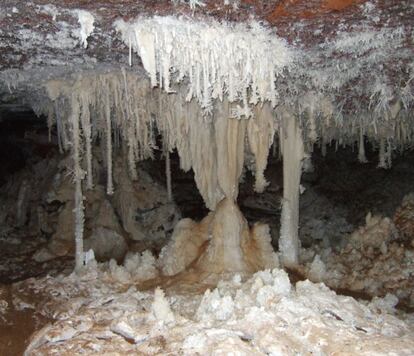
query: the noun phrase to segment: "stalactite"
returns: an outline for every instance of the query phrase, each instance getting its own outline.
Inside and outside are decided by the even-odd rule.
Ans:
[[[328,141],[351,145],[365,136],[370,142],[378,135],[376,129],[350,115],[339,119],[334,115],[331,97],[322,102],[313,98],[308,105],[301,106],[298,120],[292,111],[282,104],[272,107],[278,100],[284,100],[277,94],[278,84],[266,82],[263,73],[257,73],[260,66],[253,65],[255,56],[249,52],[250,60],[241,59],[236,66],[224,55],[213,50],[200,56],[194,52],[192,44],[181,53],[164,51],[170,40],[169,34],[163,32],[160,38],[151,38],[141,27],[140,41],[145,42],[141,49],[153,83],[160,86],[158,90],[152,90],[150,81],[141,72],[124,69],[117,71],[93,73],[51,85],[50,98],[54,103],[56,111],[54,117],[58,126],[62,150],[71,146],[75,164],[75,199],[77,271],[83,264],[82,238],[83,234],[82,162],[86,166],[88,181],[92,178],[91,169],[88,165],[90,147],[95,139],[101,144],[103,161],[107,169],[107,189],[109,195],[113,190],[113,183],[112,162],[112,153],[117,147],[118,136],[129,165],[130,177],[136,176],[136,162],[151,157],[156,146],[155,131],[162,136],[165,157],[168,200],[172,200],[170,162],[169,152],[177,151],[181,168],[187,171],[193,168],[196,185],[207,207],[213,211],[206,220],[213,216],[215,221],[214,242],[207,223],[204,239],[208,244],[204,258],[199,260],[199,268],[219,262],[207,270],[219,271],[226,270],[235,271],[249,269],[250,262],[258,260],[256,256],[243,257],[257,248],[246,239],[247,226],[236,204],[246,149],[255,156],[255,191],[263,191],[267,183],[264,176],[270,148],[277,132],[280,143],[273,143],[273,152],[283,153],[283,172],[284,186],[279,247],[284,265],[291,267],[297,265],[299,245],[298,233],[300,181],[302,164],[312,163],[304,158],[304,139],[306,139],[306,152],[311,152],[313,142],[319,138],[324,156]],[[414,134],[409,121],[402,118],[399,122],[384,128],[384,123],[378,122],[378,131],[382,137],[392,137],[384,154],[386,164],[391,165],[391,143],[397,148]],[[188,87],[175,84],[178,76],[186,83],[189,79]],[[136,49],[137,36],[133,33],[131,46]],[[80,161],[83,147],[86,151],[85,162]],[[152,46],[155,52],[143,53],[144,49]],[[65,109],[65,98],[70,105],[72,110]],[[169,68],[178,61],[180,68]],[[278,70],[268,74],[273,79]],[[265,233],[266,239],[270,241],[270,235]],[[249,90],[244,86],[250,82]],[[303,137],[300,127],[304,129]]]
[[[301,131],[295,118],[285,107],[281,113],[283,121],[283,127],[280,137],[283,155],[283,197],[281,219],[281,229],[279,243],[279,249],[281,253],[282,263],[287,267],[293,267],[298,264],[299,246],[298,232],[299,220],[299,199],[300,181],[302,166],[302,160],[304,156],[304,149]]]
[[[107,164],[107,194],[112,196],[113,192],[113,188],[112,169],[112,133],[111,112],[109,94],[107,91],[107,96],[105,102],[105,107],[106,129],[106,142]]]
[[[392,144],[390,139],[388,139],[388,145],[386,153],[386,163],[388,168],[391,168],[392,164]]]
[[[129,62],[128,60],[129,66],[132,66],[132,44],[131,35],[128,40],[129,42],[128,41],[129,49]]]
[[[82,104],[81,109],[82,110],[81,115],[81,125],[85,140],[86,152],[86,159],[87,171],[86,175],[87,179],[87,189],[93,189],[93,183],[92,160],[92,131],[90,119],[90,115],[88,97],[83,93],[81,100]]]
[[[266,180],[264,176],[264,172],[267,166],[269,150],[272,144],[276,129],[275,121],[272,109],[268,103],[267,103],[262,106],[256,107],[254,116],[248,120],[247,129],[250,149],[255,157],[255,183],[254,190],[259,193],[263,192],[269,183]]]
[[[217,167],[218,184],[224,195],[226,197],[235,201],[238,195],[238,187],[244,161],[244,140],[246,129],[246,120],[229,119],[230,113],[229,103],[226,100],[217,110],[217,116],[214,123],[215,139],[215,144]]]
[[[58,102],[57,101],[54,103],[55,109],[56,124],[57,132],[57,136],[59,151],[60,154],[63,154],[64,150],[63,148],[62,137],[62,133],[63,129],[62,128],[61,117],[61,113],[58,106]]]
[[[303,163],[303,172],[310,173],[314,172],[314,166],[312,160],[312,153],[308,152],[304,154]]]
[[[385,142],[385,138],[383,137],[381,137],[379,147],[379,162],[377,167],[379,168],[383,168],[385,169],[389,167],[387,167],[386,158],[386,153]]]
[[[137,178],[136,166],[135,164],[136,160],[136,156],[134,152],[134,144],[137,140],[135,134],[134,123],[131,117],[130,101],[131,99],[128,88],[128,81],[126,71],[122,66],[121,71],[123,79],[125,100],[125,110],[122,112],[125,112],[125,119],[128,124],[127,135],[128,157],[128,162],[129,172],[132,180],[136,180]],[[131,55],[131,46],[130,48],[130,57]],[[131,62],[131,56],[130,59]]]
[[[234,112],[239,116],[250,116],[250,109],[248,105],[247,91],[253,92],[253,102],[269,100],[274,107],[277,103],[278,94],[275,83],[283,70],[290,68],[293,62],[293,54],[285,41],[258,23],[253,22],[249,26],[215,22],[209,24],[199,21],[189,21],[172,17],[155,17],[151,18],[140,18],[130,24],[122,20],[115,21],[115,28],[121,33],[123,41],[129,46],[132,37],[132,48],[141,58],[144,67],[151,79],[151,86],[163,85],[165,90],[169,91],[171,79],[176,79],[178,83],[186,76],[189,80],[189,90],[185,100],[189,101],[194,97],[203,109],[205,115],[212,112],[214,99],[223,99],[223,94],[227,92],[227,97],[230,102],[242,101],[244,106]]]
[[[361,125],[359,130],[358,153],[358,159],[360,163],[367,163],[368,161],[365,154],[365,145],[364,138],[365,140],[364,134],[364,130],[362,124]]]
[[[73,165],[75,184],[75,208],[74,212],[75,216],[75,271],[79,272],[82,268],[84,264],[83,238],[84,228],[84,207],[82,189],[82,181],[84,177],[84,172],[81,167],[81,137],[79,127],[80,108],[77,100],[73,95],[72,100],[72,111],[70,115],[71,130],[72,136],[72,147]]]

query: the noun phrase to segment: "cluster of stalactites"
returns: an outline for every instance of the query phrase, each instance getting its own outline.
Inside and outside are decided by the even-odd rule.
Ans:
[[[131,179],[136,177],[136,162],[153,156],[153,149],[157,147],[156,128],[162,137],[163,149],[166,154],[176,149],[179,155],[181,168],[186,171],[193,169],[197,186],[208,208],[212,210],[223,197],[237,198],[239,179],[242,171],[246,149],[254,156],[255,190],[261,193],[268,184],[263,174],[267,164],[269,150],[281,125],[281,107],[292,112],[292,120],[298,120],[305,144],[305,151],[311,153],[315,143],[320,145],[324,154],[327,144],[335,142],[337,148],[341,145],[357,145],[358,158],[362,162],[366,161],[364,145],[369,140],[379,151],[379,167],[390,168],[392,150],[410,146],[414,139],[414,126],[412,114],[397,102],[380,117],[366,110],[352,116],[342,114],[341,110],[326,96],[311,94],[301,98],[295,108],[281,105],[275,108],[268,102],[250,107],[254,115],[248,120],[232,119],[232,113],[237,104],[225,99],[216,102],[209,116],[203,115],[203,110],[195,99],[188,102],[182,87],[177,87],[172,95],[160,89],[152,89],[148,80],[138,73],[124,70],[102,74],[84,75],[73,81],[49,81],[47,88],[52,104],[48,109],[50,125],[57,124],[59,148],[63,151],[73,147],[74,137],[78,137],[79,146],[80,176],[85,177],[86,185],[89,189],[93,187],[92,154],[92,142],[99,142],[106,153],[104,159],[107,169],[107,194],[113,193],[112,170],[112,151],[122,143],[128,162]],[[78,129],[74,128],[73,121],[74,114],[78,121]]]
[[[178,89],[175,94],[168,94],[161,90],[152,89],[149,82],[140,75],[124,70],[117,72],[80,77],[73,81],[50,81],[46,87],[52,103],[49,110],[49,125],[57,124],[59,145],[62,150],[72,149],[74,153],[76,141],[76,154],[74,158],[78,163],[79,172],[75,171],[75,181],[85,179],[87,189],[93,188],[92,145],[97,141],[105,150],[104,161],[107,168],[107,193],[111,195],[114,189],[112,179],[112,151],[122,144],[122,148],[128,161],[130,175],[133,180],[136,176],[136,163],[141,160],[153,157],[153,150],[157,147],[156,130],[162,135],[163,150],[166,154],[176,149],[179,155],[181,168],[186,171],[193,169],[197,186],[208,208],[214,210],[217,203],[225,197],[235,200],[238,194],[238,183],[243,169],[245,148],[248,148],[255,158],[256,191],[262,192],[267,184],[263,174],[267,164],[268,153],[277,129],[277,121],[269,104],[259,104],[253,107],[255,115],[249,120],[238,120],[230,117],[235,105],[224,99],[216,105],[208,117],[204,116],[201,108],[196,101],[186,102],[185,93]]]
[[[210,114],[214,109],[214,99],[223,101],[225,96],[230,103],[238,103],[232,107],[231,117],[248,118],[253,115],[251,106],[268,101],[274,106],[278,103],[280,95],[276,83],[278,77],[285,69],[289,69],[293,63],[293,53],[284,40],[279,38],[276,34],[258,23],[244,24],[212,23],[168,17],[155,17],[151,18],[138,18],[135,22],[127,23],[122,20],[116,21],[115,26],[122,36],[123,41],[130,47],[130,64],[132,64],[132,51],[136,52],[141,58],[143,66],[148,73],[153,87],[158,86],[168,92],[173,92],[172,83],[183,81],[184,77],[188,83],[188,91],[185,97],[187,102],[195,98],[203,109],[203,114]]]
[[[122,142],[125,148],[131,177],[136,178],[135,168],[136,162],[153,156],[153,150],[156,146],[155,127],[162,134],[164,152],[170,152],[176,149],[180,157],[181,168],[187,170],[194,169],[196,183],[207,205],[211,210],[225,196],[237,197],[237,184],[243,164],[244,146],[253,154],[255,159],[255,191],[262,192],[267,184],[263,174],[267,164],[268,151],[280,126],[280,106],[274,108],[268,103],[252,106],[253,117],[249,120],[228,120],[237,104],[225,99],[216,102],[210,116],[203,115],[203,110],[195,100],[187,102],[185,93],[180,86],[173,95],[158,89],[154,90],[143,76],[130,71],[122,70],[105,74],[85,75],[72,82],[66,81],[52,81],[48,83],[48,93],[53,103],[48,109],[50,125],[56,124],[59,133],[58,140],[61,150],[67,150],[73,141],[73,129],[68,118],[73,111],[79,112],[80,151],[86,176],[87,188],[93,187],[92,161],[92,143],[98,140],[106,151],[105,162],[108,168],[108,194],[113,191],[111,168],[112,150]],[[344,114],[328,96],[310,94],[298,100],[297,106],[290,109],[300,124],[307,152],[311,152],[315,143],[320,145],[324,154],[327,144],[335,142],[336,147],[357,145],[358,159],[365,162],[364,144],[369,140],[379,151],[379,166],[383,168],[390,167],[392,150],[409,147],[414,140],[414,126],[412,113],[398,102],[380,115],[365,109],[354,115]],[[224,175],[231,175],[231,183],[224,181]],[[230,162],[237,162],[236,167],[229,169],[222,167],[231,167]]]
[[[367,162],[365,151],[365,146],[368,142],[379,152],[378,167],[383,168],[390,168],[392,153],[395,149],[399,151],[412,147],[414,140],[414,118],[411,107],[406,107],[401,100],[397,100],[391,104],[384,106],[382,110],[374,110],[370,107],[362,107],[356,112],[348,113],[330,97],[312,92],[298,100],[297,111],[297,116],[300,120],[307,151],[312,152],[313,146],[316,142],[321,148],[322,154],[326,155],[326,146],[334,143],[336,149],[347,146],[356,147],[358,159],[361,163]]]

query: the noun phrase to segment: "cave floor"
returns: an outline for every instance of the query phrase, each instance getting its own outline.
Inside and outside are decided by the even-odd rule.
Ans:
[[[37,326],[46,325],[31,336],[28,348],[30,355],[56,354],[65,355],[83,353],[92,355],[97,354],[171,354],[175,355],[220,354],[261,355],[279,352],[284,355],[309,355],[313,354],[340,355],[360,354],[373,355],[386,354],[409,355],[414,346],[414,321],[413,316],[394,309],[392,301],[386,298],[358,303],[354,298],[338,295],[322,284],[317,284],[307,281],[290,282],[287,274],[279,269],[259,272],[250,278],[243,278],[239,275],[225,276],[214,289],[208,289],[193,282],[191,289],[181,288],[177,278],[168,287],[165,280],[160,281],[166,295],[159,289],[149,288],[121,278],[122,273],[109,270],[107,266],[91,264],[81,276],[74,275],[29,279],[13,285],[11,291],[17,309],[27,311],[19,314],[14,330],[14,342],[29,342],[22,336],[37,328],[36,324],[27,322],[30,317],[36,315]],[[26,322],[25,331],[17,337],[16,328]],[[27,310],[36,310],[33,314]]]

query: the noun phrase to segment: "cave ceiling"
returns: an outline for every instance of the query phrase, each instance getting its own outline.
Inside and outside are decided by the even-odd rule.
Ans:
[[[119,0],[102,1],[76,0],[35,1],[3,0],[0,9],[0,100],[3,108],[13,106],[29,91],[36,98],[35,86],[44,80],[83,70],[128,66],[128,47],[114,27],[115,20],[131,21],[137,17],[158,15],[162,16],[171,15],[203,21],[239,22],[260,21],[297,51],[298,70],[286,77],[286,81],[297,82],[294,90],[292,85],[286,91],[299,93],[303,90],[318,90],[307,75],[313,71],[315,77],[336,77],[335,70],[340,77],[345,72],[348,77],[341,81],[338,99],[352,96],[362,103],[375,94],[375,90],[360,90],[350,95],[356,86],[368,87],[380,76],[381,85],[396,88],[406,88],[414,74],[414,29],[414,3],[410,1],[379,0],[375,1],[353,0],[275,0],[267,1],[245,0],[236,1],[228,0],[219,1]],[[86,48],[79,39],[78,10],[86,10],[94,16],[94,28],[87,40]],[[395,89],[388,97],[390,103],[396,99]]]

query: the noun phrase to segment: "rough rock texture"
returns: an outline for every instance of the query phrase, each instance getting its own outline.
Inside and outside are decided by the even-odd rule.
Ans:
[[[14,236],[26,235],[40,238],[37,243],[42,245],[47,238],[47,244],[33,253],[33,259],[39,263],[59,257],[72,255],[74,251],[74,187],[69,169],[70,159],[54,152],[49,159],[35,158],[39,160],[15,174],[0,190],[0,198],[2,202],[0,206],[0,235],[8,241]],[[92,190],[85,190],[85,236],[84,247],[85,251],[93,248],[97,261],[104,261],[113,258],[121,262],[128,249],[128,241],[145,239],[162,244],[168,239],[180,214],[174,203],[168,202],[166,189],[152,179],[147,173],[140,169],[137,181],[132,182],[125,169],[116,170],[115,184],[120,188],[114,196],[108,196],[103,185],[97,183]],[[99,176],[100,166],[95,162],[96,175]]]
[[[369,252],[372,250],[381,250],[386,251],[386,245],[396,238],[397,234],[395,227],[390,218],[383,218],[379,216],[373,216],[369,213],[366,218],[365,226],[361,227],[350,236],[349,241],[350,245],[347,247],[350,249],[355,248],[353,249],[365,250]]]
[[[82,9],[92,12],[95,16],[95,28],[92,36],[88,40],[88,56],[100,61],[115,60],[122,49],[118,41],[110,42],[105,40],[113,33],[112,21],[119,17],[130,19],[140,15],[195,14],[196,17],[205,19],[209,17],[237,21],[245,21],[252,15],[277,27],[279,32],[293,41],[300,41],[307,46],[311,46],[320,41],[320,34],[330,38],[338,28],[350,28],[359,21],[366,18],[359,8],[361,4],[368,3],[367,7],[376,6],[383,11],[375,22],[379,25],[387,20],[391,24],[409,23],[411,11],[409,2],[403,1],[390,4],[386,1],[347,0],[343,1],[333,0],[289,1],[285,0],[257,1],[244,0],[236,1],[203,1],[208,6],[197,6],[194,13],[189,6],[168,0],[154,1],[149,0],[137,2],[132,0],[114,1],[72,1],[58,0],[51,3],[45,0],[35,0],[25,4],[12,0],[4,0],[0,19],[2,26],[2,40],[6,43],[16,42],[16,46],[4,46],[2,64],[8,66],[24,65],[35,54],[47,53],[54,54],[70,49],[74,51],[70,56],[75,59],[82,51],[77,34],[73,34],[79,27],[76,9]],[[43,48],[35,47],[36,43],[27,43],[18,36],[23,29],[33,30],[38,41],[46,38]],[[28,52],[23,52],[24,46],[30,47]],[[311,30],[320,29],[321,32],[315,33]],[[114,51],[107,51],[110,47]],[[33,24],[39,24],[36,28]]]
[[[332,288],[336,289],[363,293],[368,296],[384,296],[388,293],[392,293],[401,301],[403,305],[414,306],[413,280],[414,272],[414,250],[409,246],[404,246],[399,239],[398,232],[391,219],[368,214],[365,226],[360,227],[348,237],[348,244],[334,252],[331,248],[324,248],[313,247],[306,251],[302,251],[302,262],[306,263],[306,274],[312,281],[322,281]]]
[[[139,291],[130,281],[122,283],[106,276],[104,266],[99,265],[92,268],[80,278],[73,275],[67,277],[34,279],[23,282],[13,288],[14,303],[17,309],[34,307],[42,315],[53,316],[56,320],[32,336],[25,355],[78,353],[127,355],[132,354],[162,354],[179,352],[184,355],[226,355],[230,354],[245,355],[305,355],[316,354],[323,355],[386,354],[409,355],[414,347],[413,328],[408,315],[395,314],[395,297],[376,298],[372,303],[361,303],[352,298],[337,295],[322,284],[316,284],[306,281],[291,285],[287,273],[279,269],[260,271],[244,282],[239,275],[219,282],[218,287],[201,293],[183,294],[160,290]],[[41,294],[39,302],[29,303],[27,297],[33,294]]]
[[[339,247],[343,244],[344,239],[344,235],[352,232],[354,228],[346,219],[347,210],[333,203],[327,198],[321,194],[317,194],[314,189],[310,188],[305,191],[301,196],[300,201],[300,226],[299,233],[302,246],[308,247],[321,241],[324,247],[330,247],[334,248]]]
[[[180,218],[180,214],[175,204],[168,201],[168,196],[167,191],[151,178],[145,171],[138,169],[136,181],[132,181],[128,174],[125,163],[121,158],[115,163],[114,178],[116,186],[112,200],[115,209],[122,223],[123,228],[133,240],[142,240],[146,239],[158,242],[164,242],[171,234],[177,222]]]
[[[402,239],[413,247],[414,247],[414,194],[412,193],[405,196],[403,200],[402,204],[397,210],[394,216],[394,224],[398,230],[399,234]]]
[[[127,250],[127,245],[125,239],[126,235],[121,228],[112,206],[105,195],[104,187],[98,186],[94,190],[86,192],[86,229],[85,250],[94,249],[97,260],[105,260],[113,258],[121,261]],[[57,221],[55,230],[47,247],[35,253],[34,259],[38,261],[44,261],[55,257],[73,254],[74,250],[74,216],[73,212],[74,208],[74,186],[70,179],[65,178],[63,174],[59,174],[55,179],[57,185],[56,189],[50,190],[47,194],[49,201],[57,201],[62,207],[57,214]],[[56,214],[53,216],[49,220],[56,218]]]

